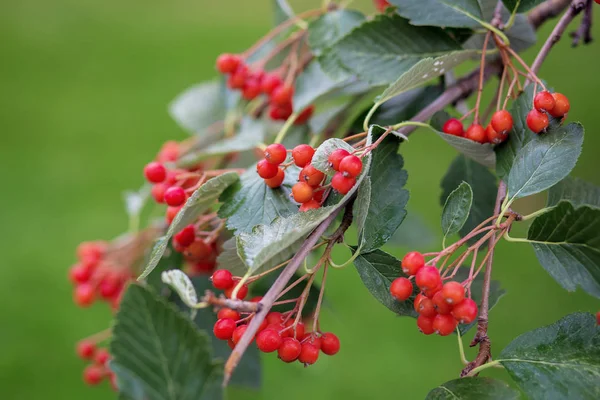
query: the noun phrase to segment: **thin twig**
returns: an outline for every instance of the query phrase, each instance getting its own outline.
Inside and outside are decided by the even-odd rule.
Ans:
[[[575,47],[578,45],[580,40],[583,39],[583,44],[589,44],[593,39],[591,34],[592,20],[592,9],[594,1],[592,0],[586,0],[586,4],[583,18],[578,29],[570,34],[573,39],[572,46]]]

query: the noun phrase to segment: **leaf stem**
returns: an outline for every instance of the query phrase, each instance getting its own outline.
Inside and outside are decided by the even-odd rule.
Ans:
[[[488,362],[473,369],[466,375],[470,377],[475,376],[481,372],[482,371],[486,369],[500,365],[500,360],[496,360],[494,361]]]
[[[546,207],[538,210],[530,214],[526,215],[520,217],[520,220],[524,221],[532,219],[537,217],[552,210],[555,207],[553,206],[551,207]]]
[[[467,365],[469,362],[466,358],[464,350],[464,346],[462,340],[462,339],[459,328],[457,327],[456,329],[458,342],[459,352],[460,357],[461,361],[464,365]]]
[[[280,143],[284,140],[285,136],[297,118],[298,117],[298,113],[293,113],[286,121],[279,132],[275,139],[274,143]]]
[[[369,129],[369,123],[371,118],[374,114],[378,108],[381,104],[377,102],[371,107],[365,118],[363,123],[363,127],[364,131],[368,131]]]
[[[510,242],[519,243],[530,243],[531,241],[527,239],[523,238],[514,238],[510,236],[509,235],[508,230],[503,234],[504,239]]]

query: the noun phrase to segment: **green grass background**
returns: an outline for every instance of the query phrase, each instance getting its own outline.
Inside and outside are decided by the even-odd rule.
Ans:
[[[75,341],[107,326],[111,317],[105,305],[82,311],[73,305],[66,269],[74,262],[74,250],[79,241],[114,237],[127,228],[120,193],[141,183],[141,169],[166,139],[182,139],[186,136],[168,117],[165,105],[186,87],[214,75],[213,62],[221,51],[242,51],[269,28],[272,19],[269,0],[189,0],[161,1],[21,0],[0,5],[0,158],[3,186],[0,202],[0,397],[13,400],[56,399],[114,399],[109,387],[87,388],[81,380],[83,363],[74,356]],[[397,318],[367,294],[352,266],[330,275],[327,292],[331,307],[324,312],[321,326],[340,335],[343,349],[336,357],[323,357],[316,366],[284,365],[272,356],[264,358],[264,383],[261,392],[233,390],[230,399],[334,399],[394,398],[420,399],[437,384],[456,377],[461,368],[455,338],[426,337],[418,333],[413,319]],[[497,252],[494,274],[509,292],[491,314],[490,333],[496,354],[516,335],[578,310],[596,311],[600,304],[583,293],[565,293],[538,264],[529,245],[501,243]],[[575,174],[600,185],[598,156],[600,115],[597,100],[600,84],[597,75],[600,58],[599,43],[572,51],[567,40],[559,43],[540,72],[542,77],[571,98],[572,110],[568,120],[581,120],[586,127],[586,143]],[[439,229],[439,183],[455,152],[430,133],[421,130],[404,148],[413,208],[424,215],[432,229]],[[306,0],[292,3],[300,9],[320,3]],[[520,206],[529,210],[544,199],[536,199]],[[355,1],[355,5],[370,10],[370,0]],[[525,57],[530,61],[536,53],[530,50]],[[399,257],[408,249],[394,249]],[[540,37],[550,32],[546,26]],[[594,34],[600,39],[598,25]]]

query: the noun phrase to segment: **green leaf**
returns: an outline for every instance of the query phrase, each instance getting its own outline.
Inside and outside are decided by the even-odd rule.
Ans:
[[[453,40],[442,29],[431,27],[417,27],[409,24],[408,21],[396,15],[378,15],[372,20],[364,23],[339,40],[336,44],[325,51],[320,59],[321,65],[324,71],[331,76],[341,76],[340,69],[374,85],[383,85],[392,83],[400,76],[424,58],[441,56],[449,52],[461,50],[460,44]]]
[[[499,354],[498,359],[526,395],[533,400],[560,399],[600,399],[600,330],[593,315],[586,313],[573,313],[551,325],[533,330],[516,338]]]
[[[359,247],[364,240],[364,236],[363,232],[368,213],[369,208],[370,206],[372,189],[371,188],[371,182],[369,176],[366,176],[358,190],[358,193],[354,204],[353,211],[354,220],[352,221],[356,224],[356,228],[359,235]]]
[[[330,167],[328,159],[329,155],[334,151],[341,148],[346,150],[351,153],[355,149],[349,144],[341,139],[333,138],[325,141],[317,148],[313,156],[311,163],[315,168],[331,176],[335,174],[335,171]]]
[[[425,107],[438,97],[443,91],[441,85],[431,85],[429,86],[410,90],[392,98],[381,105],[370,120],[374,123],[383,126],[394,125],[401,121],[409,120]],[[362,130],[362,123],[363,118],[359,121]]]
[[[424,400],[515,400],[520,398],[520,393],[516,390],[512,388],[505,382],[491,378],[485,377],[465,377],[448,381],[429,392]]]
[[[495,176],[488,169],[463,155],[459,155],[453,161],[441,182],[442,193],[440,197],[440,204],[443,205],[450,194],[462,181],[466,182],[471,186],[473,193],[473,200],[470,212],[464,225],[459,231],[462,238],[488,218],[493,215],[497,188]],[[468,242],[471,244],[478,240],[481,236],[476,236]]]
[[[141,280],[147,277],[157,265],[163,255],[172,236],[191,223],[195,221],[198,217],[212,206],[224,190],[239,179],[237,173],[233,172],[228,172],[217,177],[210,179],[194,192],[174,219],[165,235],[157,240],[153,248],[147,265],[145,269],[138,279]]]
[[[191,133],[199,133],[214,123],[225,118],[226,110],[226,94],[225,89],[222,83],[218,81],[211,81],[198,84],[189,88],[179,95],[169,106],[169,111],[173,119],[183,128]]]
[[[299,113],[322,96],[335,90],[347,84],[347,80],[336,80],[324,73],[318,61],[315,60],[310,63],[300,74],[296,79],[293,99],[294,111]]]
[[[399,246],[416,249],[424,249],[432,247],[438,243],[438,237],[436,232],[426,223],[421,215],[409,209],[406,217],[400,226],[388,242],[389,245]]]
[[[116,318],[110,350],[121,390],[128,390],[125,395],[137,400],[184,400],[219,399],[223,397],[221,386],[222,365],[212,361],[208,336],[198,331],[192,323],[164,300],[147,289],[137,285],[130,285],[121,303]]]
[[[273,0],[274,16],[274,21],[276,26],[294,16],[294,13],[292,9],[287,0]]]
[[[358,26],[365,20],[365,16],[361,12],[345,9],[338,9],[324,14],[315,20],[310,22],[308,28],[308,42],[313,54],[317,56],[321,54],[324,50],[333,45],[341,38]]]
[[[560,181],[568,175],[574,167],[581,152],[584,132],[583,126],[577,123],[572,123],[532,140],[528,143],[517,153],[507,179],[508,194],[512,200],[518,198],[525,197],[546,190]]]
[[[180,298],[187,307],[194,308],[198,303],[198,296],[193,284],[188,276],[182,271],[178,269],[163,271],[161,275],[162,282],[166,284],[176,291]]]
[[[175,269],[180,269],[184,263],[183,254],[174,250],[171,243],[168,243],[167,248],[166,248],[162,257],[152,272],[146,277],[146,283],[154,289],[157,293],[161,293],[165,286],[161,278],[162,272]]]
[[[364,241],[361,252],[367,253],[384,245],[393,235],[406,217],[406,208],[409,198],[409,192],[404,188],[408,178],[408,172],[403,169],[404,161],[398,151],[401,140],[389,134],[372,153],[373,158],[369,174],[371,186],[370,200],[361,240]],[[374,139],[378,137],[385,131],[381,128],[374,125],[373,129],[376,133]]]
[[[411,24],[416,25],[420,25],[463,28],[477,28],[481,27],[481,21],[485,21],[486,16],[483,11],[490,7],[495,7],[496,0],[463,0],[459,1],[443,0],[422,0],[418,2],[411,0],[387,0],[392,4],[398,7],[397,12],[402,16],[410,20]]]
[[[444,242],[447,237],[456,233],[464,226],[470,213],[473,200],[473,192],[471,187],[468,183],[463,181],[459,186],[450,193],[446,200],[443,208],[441,222]]]
[[[504,5],[511,11],[515,10],[516,12],[521,13],[525,12],[542,3],[545,0],[503,0]]]
[[[482,144],[465,138],[443,133],[442,128],[443,124],[450,118],[449,114],[443,111],[441,111],[434,114],[431,120],[431,125],[439,137],[440,137],[457,150],[471,159],[487,167],[493,167],[496,162],[496,157],[492,145],[488,143]]]
[[[548,194],[547,206],[556,206],[561,200],[569,201],[575,206],[587,205],[600,207],[600,187],[579,178],[566,177],[566,178],[550,188]]]
[[[593,296],[600,298],[600,209],[594,207],[582,206],[575,208],[570,202],[564,201],[551,210],[537,217],[530,226],[527,238],[532,244],[539,262],[554,279],[564,288],[569,291],[575,291],[578,286]]]

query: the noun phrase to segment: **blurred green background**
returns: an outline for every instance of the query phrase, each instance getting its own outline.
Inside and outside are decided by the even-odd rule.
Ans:
[[[66,277],[77,244],[83,240],[110,239],[127,228],[120,192],[140,186],[142,166],[153,157],[162,142],[169,139],[182,139],[186,136],[168,117],[166,104],[185,88],[214,75],[213,64],[218,53],[242,51],[271,26],[270,0],[186,0],[162,1],[21,0],[0,5],[0,120],[1,126],[0,159],[4,188],[1,198],[0,341],[0,391],[2,398],[14,400],[53,399],[108,399],[116,397],[107,386],[88,389],[80,379],[84,364],[74,355],[74,344],[81,338],[106,327],[111,315],[104,304],[88,310],[78,309],[71,301],[71,286]],[[299,364],[284,365],[273,356],[264,357],[264,383],[261,392],[233,390],[229,399],[354,399],[394,397],[419,400],[435,385],[456,377],[461,368],[455,337],[425,337],[418,332],[413,319],[397,318],[368,294],[352,267],[330,274],[327,291],[331,306],[323,315],[322,327],[340,334],[343,350],[336,357],[323,357],[316,365],[304,370]],[[497,251],[495,273],[508,292],[491,314],[490,333],[496,353],[516,335],[553,321],[575,310],[598,311],[600,303],[581,293],[565,293],[538,265],[529,245],[502,243]],[[540,72],[542,77],[570,97],[572,108],[568,119],[582,121],[587,129],[585,148],[574,174],[600,185],[597,128],[600,124],[597,100],[600,83],[597,75],[600,58],[599,43],[573,50],[567,40],[559,43]],[[432,134],[423,131],[414,135],[404,149],[413,209],[424,214],[431,229],[439,229],[439,181],[456,153]],[[297,10],[320,5],[320,1],[292,1]],[[362,10],[372,10],[370,0],[354,2]],[[520,206],[531,209],[540,198]],[[536,52],[530,49],[525,58],[531,60]],[[594,27],[595,37],[600,38],[600,26]],[[408,249],[394,249],[399,257]],[[540,37],[550,32],[546,25]]]

